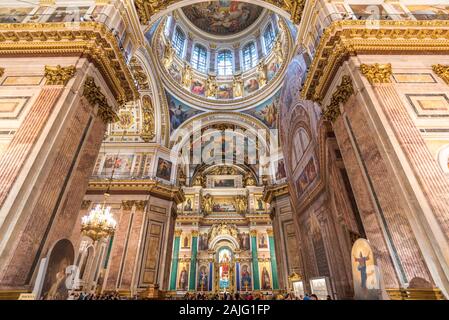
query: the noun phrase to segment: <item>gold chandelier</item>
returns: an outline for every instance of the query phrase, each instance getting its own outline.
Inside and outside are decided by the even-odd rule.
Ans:
[[[105,200],[103,204],[99,204],[91,210],[89,214],[83,217],[82,216],[81,229],[82,233],[86,236],[91,238],[92,240],[96,241],[107,237],[113,235],[116,229],[117,223],[112,214],[110,206],[106,206],[106,202],[107,194],[105,194]]]

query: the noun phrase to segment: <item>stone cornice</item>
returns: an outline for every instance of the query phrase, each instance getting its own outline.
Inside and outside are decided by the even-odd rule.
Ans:
[[[274,185],[266,188],[263,195],[263,201],[270,203],[276,198],[285,195],[289,193],[288,189],[288,185],[289,184],[286,183],[279,185]]]
[[[147,179],[149,180],[115,180],[111,182],[108,180],[93,180],[89,181],[87,193],[103,193],[110,185],[110,194],[129,193],[143,193],[167,200],[173,201],[177,204],[184,202],[185,200],[184,192],[179,188],[175,186],[165,185],[155,180]]]
[[[438,20],[426,21],[379,21],[375,27],[370,28],[365,21],[345,20],[334,22],[324,31],[306,79],[302,92],[302,97],[321,102],[334,76],[342,63],[350,57],[359,54],[412,54],[416,53],[435,54],[449,54],[449,21]]]
[[[82,22],[76,24],[76,28],[63,23],[33,23],[11,24],[0,24],[0,57],[17,56],[44,56],[78,55],[88,58],[99,70],[118,103],[135,100],[138,95],[132,76],[126,64],[124,57],[117,44],[117,40],[103,24],[95,22]]]

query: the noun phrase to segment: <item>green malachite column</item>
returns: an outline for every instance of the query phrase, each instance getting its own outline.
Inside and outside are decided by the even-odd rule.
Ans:
[[[271,230],[267,230],[268,235],[269,239],[270,256],[273,282],[273,288],[274,290],[279,289],[278,275],[277,268],[277,264],[275,252],[275,246],[274,242],[273,231]]]
[[[192,232],[192,236],[191,251],[192,249],[191,256],[190,268],[189,285],[189,290],[196,290],[196,270],[197,250],[198,231],[194,231]]]
[[[176,283],[178,267],[178,261],[179,253],[181,230],[176,230],[175,233],[174,244],[172,258],[171,272],[170,281],[170,290],[176,290]]]
[[[259,269],[258,263],[257,242],[257,231],[251,231],[251,247],[252,257],[253,275],[253,279],[254,283],[253,288],[255,290],[260,290]]]

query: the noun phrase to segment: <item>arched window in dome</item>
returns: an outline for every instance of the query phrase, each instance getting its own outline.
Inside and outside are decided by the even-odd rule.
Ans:
[[[229,50],[223,50],[218,52],[217,61],[217,69],[218,75],[223,76],[232,75],[233,73],[233,64],[232,60],[233,60],[232,52]]]
[[[207,51],[205,47],[201,45],[197,44],[194,47],[191,61],[192,67],[202,72],[206,72],[207,58]]]
[[[179,57],[182,57],[184,52],[184,46],[186,38],[184,32],[178,27],[176,27],[175,34],[173,40],[173,46],[176,53]]]
[[[243,58],[243,69],[246,70],[256,66],[258,57],[257,56],[257,52],[256,47],[254,42],[250,42],[244,46],[242,50]]]
[[[265,29],[264,34],[264,40],[265,48],[267,55],[272,50],[276,36],[271,23],[269,23]]]

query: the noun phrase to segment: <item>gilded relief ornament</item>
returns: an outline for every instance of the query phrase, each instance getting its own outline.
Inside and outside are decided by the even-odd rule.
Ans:
[[[371,84],[391,83],[392,67],[391,63],[385,64],[380,64],[376,63],[372,65],[364,64],[360,64],[360,69],[362,73],[368,80]]]
[[[243,81],[241,78],[241,76],[234,76],[233,83],[233,91],[234,97],[242,97],[243,93]]]
[[[340,104],[343,104],[348,101],[350,97],[354,92],[353,83],[352,85],[352,80],[349,75],[344,75],[340,84],[336,89],[332,95],[330,104],[324,109],[322,115],[325,120],[333,122],[337,119],[340,114]]]
[[[134,118],[132,113],[129,111],[121,111],[119,115],[119,120],[118,124],[121,129],[128,129],[132,126],[134,122]]]
[[[206,96],[209,97],[215,97],[217,94],[217,90],[216,77],[211,75],[209,75],[207,80],[206,81]]]
[[[71,65],[73,66],[62,67],[59,65],[55,66],[45,66],[45,71],[46,85],[62,85],[62,86],[66,85],[69,80],[75,75],[76,70],[75,66]]]
[[[433,71],[442,79],[444,80],[446,84],[449,84],[449,65],[445,65],[437,64],[432,66]]]
[[[257,183],[253,176],[249,171],[248,173],[246,173],[244,178],[245,186],[255,186]]]
[[[264,62],[265,61],[260,61],[257,67],[257,73],[259,84],[260,86],[264,86],[267,82],[266,69]]]
[[[237,213],[241,214],[245,214],[247,211],[247,197],[243,195],[237,195],[239,196],[235,196],[233,200],[234,200],[234,205],[236,209]]]
[[[149,83],[147,75],[144,69],[138,60],[134,57],[133,57],[130,62],[130,68],[134,78],[137,83],[139,90],[149,90]]]
[[[97,86],[93,77],[88,76],[84,84],[83,95],[86,99],[91,105],[93,107],[98,107],[98,116],[100,116],[105,123],[113,123],[119,121],[119,118],[116,112],[115,113],[109,105],[105,96],[101,91],[99,87]]]
[[[172,65],[175,53],[175,51],[170,42],[166,42],[168,43],[165,46],[164,52],[163,63],[164,67],[168,70],[171,66]]]
[[[212,213],[213,203],[213,199],[211,195],[209,194],[205,194],[202,198],[202,206],[201,204],[202,212],[206,215],[210,215],[208,214]]]
[[[142,99],[142,124],[141,137],[145,142],[149,142],[153,140],[155,136],[155,126],[154,109],[152,105],[151,98],[148,96],[144,96]]]
[[[184,63],[184,66],[182,72],[182,84],[186,89],[190,89],[192,82],[193,76],[193,72],[191,66],[186,63]]]

